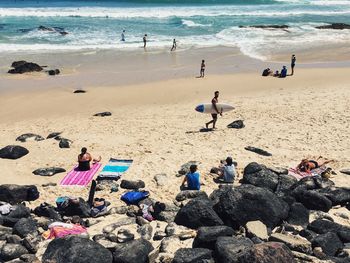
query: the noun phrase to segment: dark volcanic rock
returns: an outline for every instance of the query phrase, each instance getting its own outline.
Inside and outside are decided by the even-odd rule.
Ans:
[[[10,145],[0,149],[0,158],[7,159],[17,159],[22,157],[28,154],[29,152],[27,149],[21,146],[14,145]]]
[[[193,165],[199,165],[199,162],[195,161],[190,161],[186,163],[181,166],[179,171],[178,172],[179,175],[185,175],[190,172],[190,166]]]
[[[27,207],[21,204],[16,206],[15,205],[14,210],[12,210],[8,215],[9,217],[16,218],[26,218],[30,216],[30,209]]]
[[[277,242],[265,242],[267,243],[263,243],[254,245],[251,256],[250,257],[247,261],[242,261],[242,263],[254,262],[255,263],[282,263],[286,262],[291,263],[295,263],[296,261],[295,260],[292,252],[285,244]]]
[[[266,166],[258,164],[254,162],[252,162],[245,167],[243,177],[242,183],[245,184],[249,184],[260,187],[266,188],[272,190],[270,191],[275,191],[279,181],[279,176],[266,167]]]
[[[29,72],[39,72],[43,70],[43,68],[37,64],[35,63],[30,62],[26,62],[26,63],[20,65],[14,68],[9,70],[8,73],[13,74],[21,74]]]
[[[3,201],[8,203],[15,204],[25,201],[33,201],[39,198],[39,193],[37,187],[33,185],[21,185],[7,184],[3,184],[5,185],[0,185],[0,201]]]
[[[37,226],[35,221],[33,219],[29,218],[22,218],[14,225],[13,230],[13,234],[15,234],[23,238],[27,236],[29,234],[36,234],[37,230]]]
[[[21,61],[16,61],[11,64],[11,67],[15,68],[23,65],[27,63],[27,62],[23,60]]]
[[[333,256],[339,251],[343,248],[343,244],[335,233],[331,232],[327,232],[329,233],[319,235],[312,240],[312,246],[315,247],[321,247],[323,252],[330,256]]]
[[[56,262],[54,263],[93,263],[97,262],[102,263],[112,263],[113,261],[112,255],[110,251],[105,248],[101,245],[90,240],[86,238],[79,237],[73,236],[68,236],[64,238],[57,238],[50,242],[43,256],[42,261],[44,263]]]
[[[36,171],[31,172],[36,175],[45,176],[52,176],[58,173],[66,172],[66,170],[62,168],[56,167],[50,167],[48,168],[41,168],[34,170]]]
[[[65,138],[61,138],[59,143],[59,147],[62,148],[70,148],[70,146],[72,142],[71,140]]]
[[[47,136],[46,140],[47,139],[55,138],[61,134],[61,132],[54,132],[52,133],[51,133]]]
[[[290,190],[295,183],[297,183],[297,179],[294,176],[286,174],[280,174],[278,178],[278,183],[275,192],[278,196],[289,193]]]
[[[55,221],[62,221],[62,217],[61,216],[56,210],[54,207],[45,203],[44,203],[34,209],[34,214],[41,217],[46,217],[51,219]]]
[[[72,93],[86,93],[86,91],[85,90],[77,89],[79,90],[76,90]]]
[[[350,29],[350,25],[349,24],[339,23],[333,23],[331,24],[322,26],[318,26],[315,28],[320,29],[335,29],[337,30]]]
[[[230,227],[226,226],[213,226],[211,227],[200,227],[197,232],[197,234],[193,242],[193,247],[199,247],[211,249],[215,249],[215,244],[219,236],[231,236],[234,234],[234,230]]]
[[[306,226],[309,224],[309,217],[310,213],[309,211],[303,204],[299,203],[295,202],[297,203],[293,203],[290,207],[289,216],[288,214],[287,222],[293,225],[297,225]]]
[[[27,134],[23,134],[16,138],[16,142],[17,141],[25,142],[30,140],[39,141],[46,140],[41,136],[36,134],[30,133],[25,133]]]
[[[53,70],[49,70],[47,71],[48,75],[52,76],[59,75],[60,74],[60,70],[59,69],[55,69]]]
[[[253,243],[250,239],[242,237],[218,237],[215,247],[215,256],[218,262],[232,263],[255,262],[253,261],[246,261],[250,256],[252,252]]]
[[[272,156],[272,154],[262,149],[256,147],[248,146],[244,148],[244,149],[258,154],[264,156]]]
[[[77,202],[69,202],[68,206],[63,209],[59,211],[62,215],[69,216],[75,216],[73,215],[79,216],[83,218],[88,217],[90,217],[90,207],[88,203],[81,198],[79,198]]]
[[[175,253],[174,259],[173,259],[172,263],[197,263],[208,262],[205,260],[211,260],[212,258],[212,251],[208,249],[202,248],[179,248]]]
[[[6,240],[6,238],[8,235],[12,235],[12,228],[3,226],[0,225],[0,240]]]
[[[273,227],[279,224],[280,222],[288,217],[289,208],[288,204],[280,199],[270,191],[264,188],[256,187],[252,185],[242,185],[231,190],[228,190],[220,196],[220,200],[214,207],[215,210],[224,222],[227,225],[236,228],[240,226],[244,226],[247,222],[252,221],[259,220],[269,227]]]
[[[243,120],[238,120],[234,121],[226,126],[229,128],[233,128],[238,129],[244,128],[245,126],[243,122]]]
[[[29,253],[28,252],[26,248],[19,244],[10,244],[8,243],[3,246],[0,252],[0,259],[7,261],[18,258],[22,255],[25,254]]]
[[[344,187],[339,188],[333,187],[328,187],[330,188],[326,188],[319,190],[319,194],[320,193],[332,201],[332,206],[341,205],[346,205],[349,201],[350,203],[350,189],[348,188],[342,188]]]
[[[319,234],[324,234],[329,232],[333,232],[338,234],[339,238],[345,243],[349,243],[350,241],[350,228],[325,219],[317,219],[312,222],[308,225],[308,229],[309,229]]]
[[[213,209],[210,200],[206,198],[195,198],[188,202],[185,206],[180,209],[175,218],[175,224],[182,225],[191,228],[196,229],[203,226],[212,226],[223,225],[222,221]]]
[[[340,172],[345,174],[350,175],[350,169],[344,169],[340,170]]]
[[[184,190],[177,194],[177,195],[175,199],[180,202],[185,200],[187,199],[191,199],[199,197],[208,198],[206,192],[198,190]]]
[[[331,209],[332,205],[332,202],[326,197],[318,192],[314,190],[306,190],[302,189],[297,191],[293,191],[293,195],[296,199],[297,201],[301,203],[307,208],[311,210],[318,210],[322,211],[327,212]]]
[[[140,180],[135,181],[127,180],[122,180],[120,184],[120,187],[126,189],[135,189],[144,188],[145,186],[145,185],[144,181]]]
[[[148,254],[153,250],[153,246],[152,245],[149,241],[142,239],[138,239],[125,243],[117,244],[113,252],[113,263],[131,263],[129,262],[138,263],[148,263]]]
[[[239,28],[252,28],[269,29],[286,29],[290,27],[287,25],[258,25],[244,26],[240,25],[242,26],[239,26]]]
[[[101,117],[110,116],[113,114],[110,112],[100,112],[102,113],[97,113],[92,116],[100,116]]]

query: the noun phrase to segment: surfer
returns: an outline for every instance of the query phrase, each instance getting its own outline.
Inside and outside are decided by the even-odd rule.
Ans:
[[[171,49],[171,51],[177,50],[176,49],[177,45],[176,40],[177,39],[173,39],[173,45]]]
[[[123,30],[121,36],[121,41],[123,41],[124,43],[125,39],[125,30]]]
[[[202,60],[200,71],[200,77],[203,78],[204,78],[205,64],[205,60]]]
[[[216,129],[216,127],[215,127],[218,116],[219,113],[221,117],[222,116],[222,112],[219,112],[219,111],[216,104],[218,103],[219,91],[215,91],[214,96],[214,97],[211,102],[213,107],[217,113],[215,113],[211,114],[213,119],[207,123],[206,124],[206,128],[208,129],[209,124],[213,123],[213,129]]]
[[[144,48],[146,48],[147,40],[147,34],[145,34],[143,38]]]

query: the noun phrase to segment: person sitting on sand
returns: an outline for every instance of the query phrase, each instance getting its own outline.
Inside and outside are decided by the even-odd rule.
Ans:
[[[101,161],[101,157],[100,155],[98,159],[93,159],[91,155],[87,152],[87,148],[83,147],[81,150],[81,154],[78,155],[78,170],[81,171],[86,171],[90,170],[90,163],[92,160],[93,164]]]
[[[226,183],[233,183],[237,173],[235,167],[233,163],[233,159],[231,157],[227,157],[226,160],[226,164],[225,164],[219,168],[219,172],[220,178],[221,179]]]
[[[283,66],[283,67],[280,74],[280,78],[285,78],[287,75],[287,70],[286,66]]]
[[[186,175],[182,183],[181,188],[185,188],[187,190],[200,190],[200,175],[197,171],[197,165],[191,165],[190,168],[190,172],[187,174]],[[187,182],[187,187],[185,187],[185,183]]]
[[[311,171],[312,170],[323,166],[333,161],[334,160],[326,160],[322,162],[321,162],[318,160],[322,157],[319,157],[316,162],[315,160],[303,159],[297,167],[297,171],[298,170],[302,172],[305,172],[310,173]]]
[[[279,77],[280,75],[278,70],[277,69],[273,76],[275,77]]]
[[[273,71],[269,68],[267,68],[263,70],[262,76],[272,76],[273,75]]]

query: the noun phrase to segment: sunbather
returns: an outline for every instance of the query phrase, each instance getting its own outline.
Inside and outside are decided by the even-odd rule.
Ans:
[[[297,171],[298,170],[302,172],[305,172],[310,173],[311,171],[312,170],[318,168],[327,164],[328,163],[332,162],[334,160],[325,160],[322,162],[320,162],[320,158],[322,157],[320,157],[316,160],[318,161],[313,160],[303,159],[297,167]]]
[[[81,171],[86,171],[90,170],[90,163],[92,160],[93,164],[101,161],[101,157],[100,155],[98,159],[93,159],[90,153],[87,152],[87,148],[83,147],[81,150],[81,154],[78,155],[78,170]]]

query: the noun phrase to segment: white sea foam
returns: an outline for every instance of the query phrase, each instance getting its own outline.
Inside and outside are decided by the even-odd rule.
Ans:
[[[209,27],[212,25],[210,24],[203,24],[197,23],[191,20],[182,19],[181,22],[182,20],[182,24],[188,27]]]

